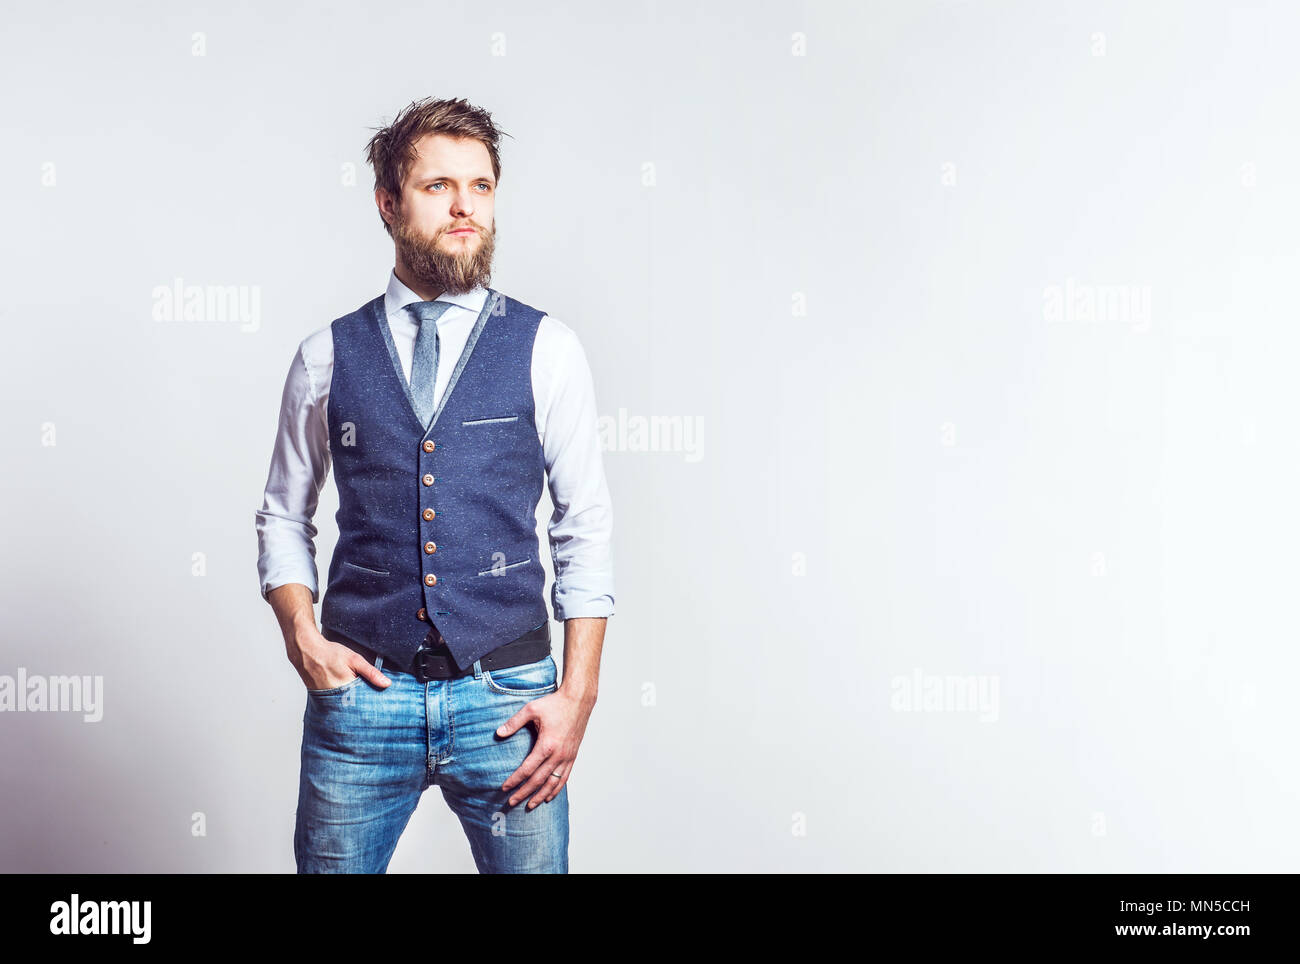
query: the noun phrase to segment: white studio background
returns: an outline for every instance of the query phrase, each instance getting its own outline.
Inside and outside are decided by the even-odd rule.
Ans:
[[[257,583],[255,530],[284,376],[299,340],[381,292],[393,260],[361,151],[372,130],[419,96],[460,96],[487,108],[505,130],[495,286],[566,321],[583,339],[610,434],[605,460],[615,513],[616,610],[607,633],[599,700],[571,780],[571,871],[1288,871],[1300,857],[1293,684],[1297,674],[1297,355],[1300,351],[1300,93],[1294,5],[1161,2],[641,2],[5,4],[0,42],[4,474],[0,672],[102,677],[102,720],[71,712],[0,712],[0,870],[290,872],[304,693]],[[460,826],[434,789],[426,794],[390,866],[393,872],[474,870]],[[177,282],[258,293],[252,319],[155,320],[155,290]],[[332,476],[316,519],[322,581],[336,537]],[[658,417],[692,432],[643,447],[632,429]]]

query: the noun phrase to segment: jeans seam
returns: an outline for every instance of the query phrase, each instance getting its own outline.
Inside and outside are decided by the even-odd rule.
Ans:
[[[455,718],[455,701],[452,697],[450,685],[443,684],[442,688],[445,699],[446,713],[448,732],[448,750],[446,759],[440,762],[447,763],[454,760],[456,723]]]

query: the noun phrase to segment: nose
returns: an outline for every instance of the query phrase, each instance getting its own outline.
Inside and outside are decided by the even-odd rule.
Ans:
[[[471,218],[474,212],[474,207],[471,195],[467,192],[456,193],[453,199],[450,212],[453,217],[465,219]]]

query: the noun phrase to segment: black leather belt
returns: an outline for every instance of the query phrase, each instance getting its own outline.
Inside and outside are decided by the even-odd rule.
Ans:
[[[421,682],[461,678],[472,675],[473,664],[463,670],[458,667],[450,650],[437,628],[432,626],[409,666],[400,666],[388,657],[384,657],[383,667],[413,675]],[[481,657],[479,663],[482,669],[489,670],[500,669],[540,660],[551,653],[549,620]],[[379,653],[338,633],[332,632],[340,643],[345,644],[373,664]]]

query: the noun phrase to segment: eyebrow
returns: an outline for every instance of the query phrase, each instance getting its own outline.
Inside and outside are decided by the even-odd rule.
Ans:
[[[457,179],[453,177],[445,175],[427,175],[416,179],[417,183],[424,184],[434,183],[438,181],[451,181],[455,182]],[[490,175],[484,175],[469,179],[472,182],[477,182],[484,181],[495,186],[495,182]]]

